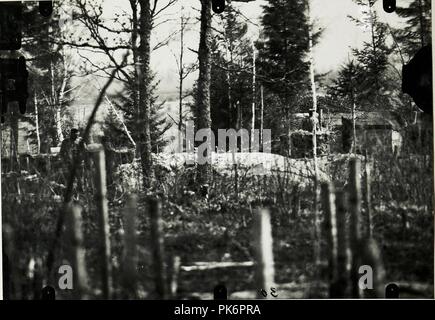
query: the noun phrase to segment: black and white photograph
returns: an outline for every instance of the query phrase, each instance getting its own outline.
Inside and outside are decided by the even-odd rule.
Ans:
[[[240,300],[333,299],[434,299],[434,191],[431,0],[66,0],[62,1],[0,1],[1,204],[1,243],[0,286],[4,300]],[[189,315],[190,310],[180,306],[173,315]]]

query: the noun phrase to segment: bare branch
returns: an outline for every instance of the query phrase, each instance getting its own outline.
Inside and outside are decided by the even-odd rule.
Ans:
[[[167,9],[173,5],[178,1],[176,0],[168,0],[168,1],[163,7],[158,10],[157,9],[158,0],[154,0],[154,3],[153,8],[151,11],[151,15],[153,20],[162,12]]]

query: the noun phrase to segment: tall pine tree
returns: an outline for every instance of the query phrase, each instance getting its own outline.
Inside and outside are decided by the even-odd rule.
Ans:
[[[391,85],[387,70],[389,61],[388,60],[391,50],[386,43],[387,31],[387,27],[385,23],[381,22],[375,8],[376,0],[354,0],[357,5],[361,7],[363,13],[362,17],[356,18],[351,18],[356,24],[367,31],[369,40],[364,42],[362,48],[353,50],[354,55],[360,68],[357,69],[358,73],[356,76],[355,87],[355,92],[359,92],[360,103],[357,107],[362,110],[368,110],[387,109],[391,107],[388,93]]]
[[[298,111],[300,102],[310,95],[311,97],[309,75],[309,62],[307,58],[309,47],[309,22],[306,15],[307,0],[296,0],[292,1],[280,0],[268,0],[263,7],[262,26],[262,32],[257,47],[259,51],[258,60],[258,80],[265,86],[265,104],[270,108],[266,112],[265,119],[270,127],[279,128],[282,134],[289,134],[291,113]],[[313,38],[315,44],[320,34],[314,33]],[[281,134],[275,129],[272,134]],[[267,116],[271,114],[275,115],[273,117]]]
[[[402,5],[406,2],[400,3],[399,2],[396,11],[398,15],[406,20],[406,25],[402,28],[397,30],[397,39],[402,47],[402,51],[406,54],[409,60],[421,47],[431,43],[431,0],[413,0],[407,7]]]
[[[211,109],[212,127],[217,135],[217,129],[230,128],[238,128],[243,121],[242,117],[248,119],[249,114],[242,109],[249,110],[248,106],[252,101],[252,59],[253,51],[251,43],[247,36],[248,26],[246,22],[241,20],[239,13],[232,5],[230,0],[223,13],[217,16],[217,23],[214,36],[211,42],[212,61],[211,68]]]

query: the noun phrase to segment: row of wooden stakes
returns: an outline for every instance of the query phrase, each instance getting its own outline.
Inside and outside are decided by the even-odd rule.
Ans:
[[[363,201],[361,177],[361,159],[354,158],[349,161],[349,175],[348,186],[344,189],[348,192],[334,190],[334,183],[323,183],[321,188],[324,217],[324,231],[326,243],[328,262],[329,297],[334,298],[385,298],[385,271],[379,246],[373,237],[373,222],[370,199],[370,171],[366,163],[364,175],[365,187],[364,193],[365,215],[363,215],[362,206]],[[365,266],[369,266],[372,272],[372,285],[368,282],[368,288],[362,290],[361,281],[362,274],[360,268]]]
[[[365,220],[362,214],[361,162],[360,158],[352,158],[349,164],[349,181],[346,192],[335,190],[332,183],[325,183],[321,185],[324,220],[323,236],[326,241],[326,255],[328,259],[328,273],[329,297],[335,298],[384,297],[385,273],[379,248],[372,236],[372,220],[370,208],[370,186],[369,171],[367,165],[365,172]],[[100,149],[95,154],[96,175],[95,179],[99,237],[98,235],[99,274],[101,282],[101,294],[97,295],[103,299],[133,299],[141,297],[138,291],[138,268],[137,209],[137,195],[128,196],[124,210],[123,223],[123,246],[121,292],[113,293],[112,260],[110,238],[106,175],[104,150]],[[178,275],[182,268],[180,258],[174,256],[168,265],[165,255],[162,213],[162,202],[155,198],[148,198],[146,208],[150,223],[149,241],[151,252],[151,264],[153,272],[154,286],[150,298],[165,299],[177,297]],[[82,219],[82,207],[72,203],[66,207],[66,219],[67,261],[72,265],[74,286],[73,297],[77,299],[86,299],[96,296],[90,291],[86,265]],[[253,246],[255,250],[255,262],[239,263],[240,266],[255,267],[255,285],[259,288],[270,288],[274,286],[274,266],[272,228],[269,209],[259,208],[254,211],[253,236]],[[360,274],[360,266],[369,265],[373,271],[373,289],[362,291],[359,286]],[[263,298],[259,291],[258,298]],[[227,263],[224,267],[233,265]]]
[[[364,218],[362,214],[361,159],[354,158],[349,161],[349,178],[347,192],[334,190],[333,183],[325,183],[321,185],[324,220],[324,231],[328,261],[329,297],[334,298],[384,297],[385,275],[380,249],[373,237],[372,217],[370,207],[370,177],[369,168],[366,164],[364,175],[365,186],[364,199],[366,209]],[[150,243],[155,286],[155,297],[164,299],[176,296],[178,274],[180,269],[180,258],[174,257],[168,269],[165,258],[163,224],[161,216],[162,204],[159,199],[151,198],[147,200],[147,209],[150,221]],[[256,252],[255,271],[256,286],[260,288],[271,288],[274,282],[274,272],[272,228],[269,209],[255,209],[254,214],[253,244]],[[96,162],[97,170],[96,182],[99,218],[100,241],[102,298],[107,299],[112,297],[111,259],[104,161],[104,151],[99,151]],[[129,196],[124,211],[123,298],[137,298],[137,241],[136,236],[137,196]],[[69,233],[72,245],[71,260],[76,277],[77,289],[77,297],[83,297],[87,282],[84,258],[83,239],[81,228],[81,215],[79,207],[74,205],[69,208]],[[361,277],[360,266],[369,266],[373,271],[373,289],[361,290],[359,282]]]

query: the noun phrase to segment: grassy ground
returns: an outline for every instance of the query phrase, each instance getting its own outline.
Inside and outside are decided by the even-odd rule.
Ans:
[[[324,297],[326,292],[326,272],[320,272],[324,289],[315,296],[309,290],[315,278],[313,236],[313,187],[311,178],[296,179],[294,172],[269,173],[258,176],[249,174],[247,169],[239,169],[237,183],[233,173],[223,175],[215,171],[206,196],[195,185],[195,171],[191,168],[161,168],[158,172],[160,182],[156,192],[163,200],[163,214],[166,256],[180,256],[183,266],[199,261],[253,261],[252,230],[253,209],[258,205],[270,208],[272,219],[273,245],[276,281],[279,285],[280,297]],[[416,156],[409,158],[373,159],[371,163],[372,173],[372,196],[374,236],[381,245],[388,281],[425,284],[425,288],[433,283],[433,243],[432,168],[427,157]],[[44,265],[48,247],[53,236],[62,193],[62,181],[57,174],[35,175],[10,173],[2,175],[2,199],[3,223],[11,230],[9,243],[18,282],[14,298],[31,298],[33,293],[31,287],[32,275],[29,271],[29,263],[32,259]],[[224,282],[234,297],[254,297],[256,290],[252,266],[222,270],[182,272],[179,281],[179,297],[190,297],[196,294],[203,298],[208,296],[216,284]],[[124,167],[124,181],[114,180],[115,186],[110,187],[110,224],[115,297],[120,296],[120,280],[122,272],[123,233],[122,212],[128,190],[137,190],[133,177],[139,178],[135,166]],[[78,201],[84,208],[83,213],[87,267],[94,296],[98,296],[100,284],[98,258],[95,245],[97,241],[96,212],[91,176],[88,171],[86,188],[78,195]],[[138,208],[139,262],[138,266],[141,297],[152,298],[153,282],[149,241],[150,227],[144,203],[141,199]],[[343,156],[322,159],[324,173],[336,182],[337,187],[346,190],[348,157]],[[62,247],[57,257],[56,265],[61,265],[67,248]],[[416,294],[421,297],[433,297],[433,291]],[[69,299],[69,294],[61,293],[61,297]],[[119,187],[127,182],[125,189]],[[323,255],[323,266],[327,257]]]

